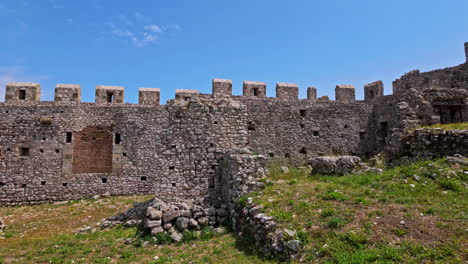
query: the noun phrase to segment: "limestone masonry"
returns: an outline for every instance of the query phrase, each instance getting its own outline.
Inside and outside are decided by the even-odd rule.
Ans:
[[[311,158],[328,155],[354,155],[361,156],[384,152],[395,156],[416,149],[425,154],[423,133],[407,140],[414,143],[406,144],[403,139],[407,130],[422,125],[441,123],[468,122],[468,66],[466,62],[458,66],[424,73],[412,71],[393,82],[393,95],[383,95],[383,83],[379,81],[364,86],[364,101],[355,100],[355,88],[350,85],[336,85],[336,101],[317,97],[317,89],[309,86],[306,99],[298,99],[298,85],[289,83],[277,83],[275,99],[266,97],[266,84],[262,82],[244,81],[242,96],[232,95],[232,81],[213,79],[212,94],[202,94],[195,90],[176,90],[175,98],[160,106],[160,90],[155,88],[140,88],[138,105],[124,103],[124,87],[96,86],[95,103],[82,103],[80,85],[57,84],[54,102],[40,102],[40,85],[35,83],[8,83],[6,87],[5,102],[0,105],[0,204],[9,205],[85,198],[108,192],[112,195],[153,194],[162,200],[185,199],[203,199],[209,203],[222,200],[226,192],[221,175],[224,156],[228,150],[248,148],[252,153],[262,154],[272,159],[282,159],[292,162],[303,162]],[[466,133],[459,133],[457,139],[449,139],[461,151],[468,149]],[[468,42],[464,48],[468,58]]]

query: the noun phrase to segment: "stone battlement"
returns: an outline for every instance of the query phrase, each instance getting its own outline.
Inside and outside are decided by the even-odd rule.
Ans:
[[[220,174],[225,153],[234,149],[246,149],[269,158],[291,163],[302,164],[309,159],[321,156],[352,155],[364,156],[384,152],[389,155],[399,155],[406,151],[402,138],[408,130],[424,124],[468,122],[468,63],[457,66],[429,72],[413,71],[394,81],[393,95],[383,95],[383,82],[379,81],[364,85],[364,101],[356,101],[354,85],[336,85],[336,101],[330,101],[326,96],[318,98],[316,87],[307,87],[307,99],[299,99],[299,85],[291,83],[276,83],[276,97],[266,97],[267,86],[264,82],[244,81],[242,85],[242,95],[232,95],[232,80],[216,79],[212,81],[212,94],[203,94],[196,90],[179,89],[175,91],[175,98],[160,106],[160,88],[139,88],[139,104],[124,103],[125,88],[119,86],[96,86],[95,102],[81,102],[81,86],[71,84],[57,84],[55,91],[55,101],[40,102],[41,86],[36,83],[8,83],[6,87],[5,103],[0,103],[0,204],[38,203],[85,198],[108,192],[113,195],[157,194],[159,198],[169,201],[173,199],[202,199],[209,203],[216,202],[225,185]]]
[[[298,97],[299,91],[299,85],[292,83],[276,83],[276,97],[266,97],[267,86],[265,82],[251,81],[243,81],[243,95],[240,96],[232,94],[232,80],[220,79],[212,79],[212,94],[203,94],[203,99],[213,99],[213,100],[230,98],[235,99],[269,99],[292,100],[303,100]],[[5,103],[34,102],[39,102],[41,93],[40,84],[36,83],[25,83],[11,82],[6,85]],[[123,104],[125,88],[121,86],[107,86],[97,85],[95,91],[95,104]],[[81,86],[76,84],[57,84],[55,88],[55,94],[54,101],[64,103],[81,103]],[[156,106],[160,104],[160,88],[139,88],[139,104]],[[351,85],[337,85],[335,89],[337,102],[344,103],[351,103],[356,102],[355,95],[355,88]],[[175,94],[175,100],[187,101],[190,100],[197,100],[201,95],[198,90],[180,89],[176,89]],[[315,101],[317,96],[317,89],[314,87],[307,87],[307,100]],[[379,80],[380,90],[374,94],[374,97],[383,96],[383,83]],[[366,87],[372,84],[367,84]]]

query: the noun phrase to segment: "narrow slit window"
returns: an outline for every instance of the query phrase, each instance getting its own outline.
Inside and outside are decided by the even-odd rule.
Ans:
[[[25,100],[26,98],[26,90],[19,90],[19,100]]]
[[[72,141],[72,132],[66,132],[66,143],[71,143]]]
[[[115,133],[115,144],[120,144],[121,142],[121,134],[119,133]]]

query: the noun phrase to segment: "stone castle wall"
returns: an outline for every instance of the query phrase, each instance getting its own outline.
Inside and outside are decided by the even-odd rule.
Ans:
[[[232,95],[232,82],[228,80],[214,79],[212,94],[201,94],[195,90],[177,90],[175,98],[160,106],[160,90],[155,88],[139,88],[139,105],[124,104],[124,88],[111,86],[98,86],[96,90],[96,103],[81,103],[80,85],[57,85],[55,102],[40,102],[40,85],[29,83],[11,83],[7,85],[5,102],[0,104],[0,204],[36,203],[84,198],[108,192],[112,195],[137,194],[154,194],[163,200],[198,198],[202,197],[209,201],[217,198],[221,188],[219,166],[226,151],[236,148],[247,148],[256,153],[293,162],[303,162],[310,158],[323,155],[365,155],[385,150],[402,151],[401,137],[406,129],[443,120],[449,122],[462,120],[466,122],[468,81],[467,65],[463,64],[454,68],[403,77],[395,82],[395,95],[383,96],[383,85],[380,81],[365,86],[365,101],[355,101],[355,88],[349,85],[336,86],[337,101],[322,98],[316,99],[316,88],[308,87],[308,99],[299,99],[297,84],[277,83],[275,99],[266,97],[266,85],[262,82],[243,82],[243,96]],[[430,83],[444,86],[425,86],[426,80],[436,75]]]

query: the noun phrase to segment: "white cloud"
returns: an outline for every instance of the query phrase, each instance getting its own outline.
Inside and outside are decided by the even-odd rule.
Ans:
[[[154,33],[160,33],[164,31],[157,25],[153,24],[149,24],[144,26],[144,29]]]
[[[111,33],[114,38],[123,39],[131,42],[136,47],[140,48],[158,43],[163,35],[170,35],[175,32],[180,31],[180,26],[175,24],[169,25],[159,25],[151,22],[151,18],[139,12],[134,12],[132,15],[117,14],[109,25],[111,30]]]

